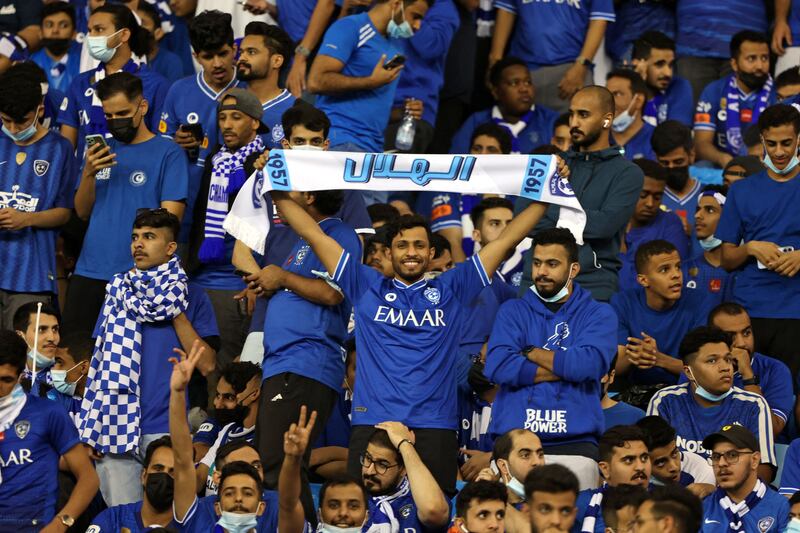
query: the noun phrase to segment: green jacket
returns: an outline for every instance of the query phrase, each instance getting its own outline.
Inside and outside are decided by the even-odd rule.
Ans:
[[[618,289],[618,272],[621,266],[619,251],[625,228],[634,211],[643,183],[643,173],[638,166],[624,159],[621,148],[617,146],[595,152],[577,152],[572,150],[558,154],[564,158],[570,169],[570,182],[587,216],[587,221],[584,233],[584,244],[579,249],[580,274],[576,277],[579,284],[599,301],[608,301]],[[556,226],[560,207],[551,205],[543,218],[533,232]],[[521,290],[525,290],[531,286],[531,251],[526,254]],[[520,197],[514,209],[519,212],[531,202]]]

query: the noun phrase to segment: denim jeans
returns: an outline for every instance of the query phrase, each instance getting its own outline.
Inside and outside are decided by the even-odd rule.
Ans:
[[[131,452],[124,454],[108,454],[101,460],[96,463],[96,469],[100,482],[100,491],[108,507],[132,503],[142,500],[143,496],[143,488],[140,480],[144,468],[142,463],[148,444],[167,434],[148,434],[140,436],[140,445],[138,453]]]

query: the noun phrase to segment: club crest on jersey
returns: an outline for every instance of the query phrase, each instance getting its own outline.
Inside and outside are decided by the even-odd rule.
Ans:
[[[45,160],[38,159],[34,161],[33,169],[36,175],[40,177],[44,175],[47,171],[49,169],[50,163]]]
[[[30,431],[30,422],[26,420],[18,422],[14,424],[14,429],[16,434],[19,439],[24,439]]]
[[[423,294],[433,305],[439,305],[441,295],[439,289],[432,287],[428,287],[430,288],[426,288]]]
[[[298,251],[295,258],[294,264],[299,266],[303,263],[309,252],[310,248],[309,244],[304,244]]]
[[[271,135],[273,142],[277,143],[284,138],[284,130],[282,124],[276,124],[271,131]]]
[[[759,520],[757,525],[760,532],[765,533],[771,529],[775,522],[774,517],[766,517]]]
[[[384,298],[387,302],[391,302],[395,301],[397,297],[396,293],[390,292],[392,293],[387,293],[384,297]]]
[[[399,513],[402,518],[407,519],[410,515],[412,511],[412,507],[411,505],[407,505],[400,508]]]
[[[140,186],[146,183],[147,179],[146,174],[142,171],[134,171],[130,176],[130,183],[134,186]]]

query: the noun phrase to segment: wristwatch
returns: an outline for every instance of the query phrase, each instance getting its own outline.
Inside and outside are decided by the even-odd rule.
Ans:
[[[744,387],[745,386],[760,385],[760,380],[758,376],[757,375],[753,375],[753,377],[742,381]]]
[[[591,60],[581,56],[580,56],[576,58],[575,63],[579,64],[586,67],[592,67],[595,65],[594,64]]]
[[[69,515],[65,514],[59,516],[60,519],[62,524],[68,527],[72,527],[75,523],[75,519]]]
[[[295,53],[301,55],[305,57],[309,57],[312,51],[302,45],[298,45],[295,49]]]

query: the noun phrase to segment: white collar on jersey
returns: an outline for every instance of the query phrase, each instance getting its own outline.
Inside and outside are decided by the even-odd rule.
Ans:
[[[428,279],[424,277],[423,278],[411,284],[407,284],[403,281],[397,278],[392,279],[394,286],[400,289],[406,290],[410,289],[415,290],[427,285]]]

